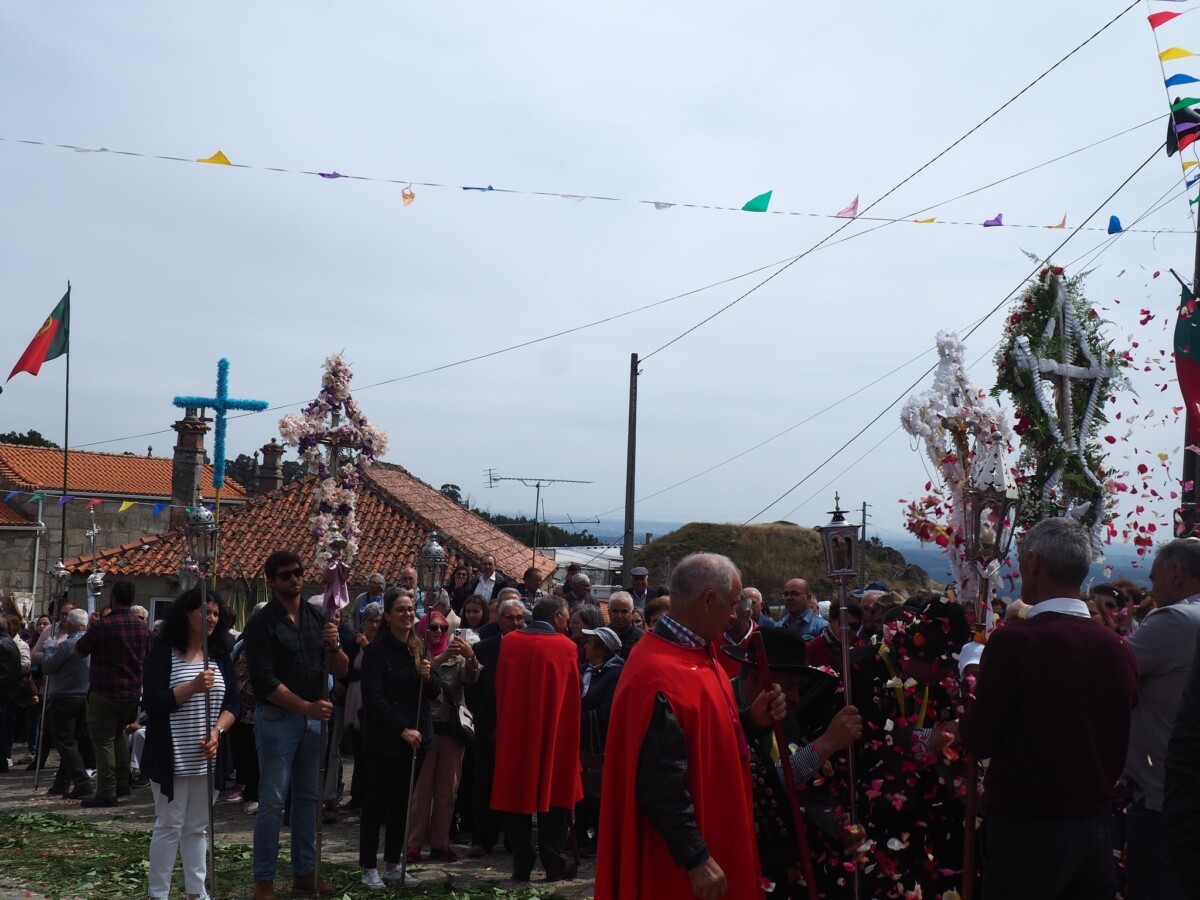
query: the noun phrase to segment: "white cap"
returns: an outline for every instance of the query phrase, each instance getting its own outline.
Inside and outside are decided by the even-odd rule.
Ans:
[[[963,677],[966,668],[971,665],[979,665],[985,645],[973,641],[964,645],[959,654],[959,668],[960,678]]]

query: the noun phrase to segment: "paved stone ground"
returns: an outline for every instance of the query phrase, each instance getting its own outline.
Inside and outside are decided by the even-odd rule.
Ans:
[[[106,828],[151,830],[155,819],[150,787],[134,789],[130,797],[122,798],[117,809],[83,809],[79,802],[45,796],[57,764],[57,754],[51,751],[47,769],[42,772],[41,791],[34,792],[35,774],[18,765],[0,777],[0,811],[9,813],[24,812],[50,813],[107,823]],[[455,888],[486,888],[492,885],[511,886],[511,857],[502,851],[477,859],[467,859],[465,846],[455,846],[462,859],[457,864],[425,863],[413,870],[426,881],[451,882]],[[322,860],[357,866],[359,819],[357,813],[342,811],[339,824],[324,826]],[[215,827],[217,843],[252,844],[253,817],[245,814],[240,803],[219,802],[215,808]],[[593,894],[593,859],[582,859],[577,879],[555,885],[558,894],[571,900],[590,900]],[[29,900],[38,896],[25,892],[20,885],[9,883],[0,868],[0,900]],[[352,763],[346,761],[345,782],[349,783]],[[276,883],[288,881],[287,873],[281,871]],[[534,885],[543,877],[535,868]],[[281,842],[286,846],[286,833]]]

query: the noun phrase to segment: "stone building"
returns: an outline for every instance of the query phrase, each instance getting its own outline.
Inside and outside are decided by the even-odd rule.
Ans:
[[[209,425],[192,409],[172,426],[179,436],[171,458],[71,450],[68,455],[67,500],[63,501],[63,450],[0,443],[0,597],[29,601],[33,609],[43,612],[57,587],[48,573],[60,559],[76,557],[89,551],[88,536],[94,511],[98,547],[134,544],[186,521],[186,507],[196,502],[197,490],[207,503],[216,499],[211,485],[212,471],[202,444]],[[279,464],[283,448],[276,444],[264,448],[263,487],[274,488],[283,482]],[[242,485],[227,479],[219,500],[225,510],[243,505],[248,495]],[[66,588],[75,600],[86,600],[85,569],[66,581]],[[275,481],[270,476],[268,450],[273,454]],[[62,547],[65,515],[65,553]]]
[[[485,554],[492,554],[503,577],[518,584],[525,570],[535,565],[544,580],[555,571],[556,561],[533,550],[395,464],[377,463],[370,468],[357,491],[356,512],[359,528],[359,549],[350,585],[352,597],[365,590],[367,577],[378,571],[391,583],[397,582],[402,568],[415,562],[419,551],[434,529],[450,556],[450,567],[461,562],[477,565]],[[255,599],[265,599],[265,586],[260,568],[271,551],[290,548],[307,563],[305,595],[322,594],[309,522],[313,513],[315,478],[306,476],[274,491],[253,498],[221,516],[219,557],[216,564],[217,586],[242,615]],[[93,561],[89,554],[66,560],[66,566],[81,577],[95,567],[106,574],[106,585],[120,579],[131,580],[154,619],[160,617],[162,607],[178,594],[181,586],[180,565],[187,553],[186,534],[179,528],[114,546],[108,541]]]

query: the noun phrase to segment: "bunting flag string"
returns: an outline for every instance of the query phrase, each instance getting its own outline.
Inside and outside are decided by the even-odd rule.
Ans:
[[[1187,171],[1196,161],[1182,161],[1182,151],[1196,142],[1200,135],[1200,115],[1192,108],[1200,104],[1200,98],[1172,96],[1172,90],[1181,85],[1200,83],[1200,79],[1186,72],[1175,72],[1168,76],[1165,65],[1167,63],[1200,55],[1194,52],[1178,46],[1163,48],[1159,42],[1160,28],[1194,10],[1194,8],[1180,12],[1162,11],[1151,13],[1147,16],[1158,53],[1165,88],[1171,115],[1166,144],[1168,157],[1180,152],[1184,175],[1186,180]],[[1189,209],[1200,201],[1200,196],[1189,198]],[[1190,190],[1195,181],[1186,181],[1186,188]],[[1109,222],[1114,223],[1118,221],[1115,215]],[[1110,225],[1110,233],[1114,233]]]
[[[86,501],[85,509],[92,509],[112,498],[92,498],[55,492],[10,490],[5,495],[4,502],[8,502],[18,497],[19,502],[30,503],[57,497],[56,506],[62,507],[73,501]],[[196,507],[185,505],[176,505],[166,502],[123,500],[116,512],[125,512],[134,507],[152,506],[152,515],[156,518],[165,510],[169,508],[182,509],[190,513]],[[211,510],[215,507],[213,503],[205,503],[204,507]]]
[[[830,219],[853,219],[874,223],[893,223],[934,224],[967,227],[980,227],[980,221],[940,219],[936,217],[922,218],[904,218],[858,215],[858,195],[851,204],[835,213],[821,213],[798,210],[769,209],[773,196],[773,189],[760,194],[738,207],[707,203],[664,201],[602,195],[496,187],[492,184],[476,186],[347,174],[337,171],[296,170],[270,166],[258,166],[234,162],[221,150],[206,158],[192,158],[111,149],[104,147],[93,148],[0,136],[0,142],[71,150],[78,153],[108,153],[130,157],[189,163],[200,163],[285,174],[314,176],[329,181],[350,180],[401,186],[401,200],[404,207],[412,206],[416,198],[414,186],[475,192],[558,198],[578,203],[584,201],[615,202],[650,206],[659,211],[681,208],[728,212],[754,212],[795,217]],[[1183,148],[1200,137],[1188,117],[1194,117],[1200,124],[1200,114],[1192,111],[1192,105],[1200,105],[1200,98],[1184,98],[1174,113],[1177,125],[1186,123],[1185,133],[1177,140]],[[1058,226],[1045,224],[1004,222],[997,217],[983,222],[984,227],[1033,228],[1053,228]],[[1134,229],[1128,231],[1155,234],[1193,234],[1192,229]],[[1127,129],[1049,161],[1057,161],[1133,130]],[[1176,75],[1195,83],[1200,80],[1187,75]],[[1104,231],[1104,227],[1090,226],[1083,230]],[[1133,127],[1138,128],[1155,121],[1150,120]],[[1025,171],[1031,171],[1049,163],[1043,163]]]

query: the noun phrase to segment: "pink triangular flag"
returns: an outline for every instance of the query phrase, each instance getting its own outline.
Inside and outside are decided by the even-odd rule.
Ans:
[[[837,213],[835,217],[855,219],[858,213],[859,197],[857,194],[856,196],[851,204]]]

